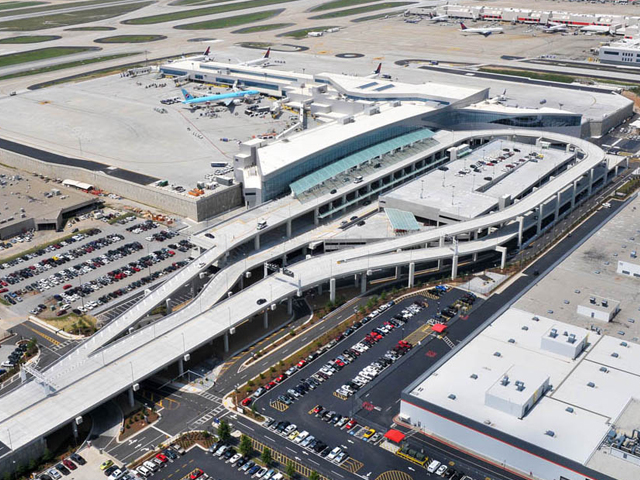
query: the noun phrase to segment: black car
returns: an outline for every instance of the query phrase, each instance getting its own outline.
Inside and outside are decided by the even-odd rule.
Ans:
[[[80,465],[84,465],[86,464],[86,460],[83,457],[76,453],[74,453],[69,457],[78,464]]]
[[[55,465],[56,470],[58,470],[61,474],[65,475],[65,476],[70,474],[70,471],[61,463],[59,463]]]
[[[261,298],[257,300],[257,304],[260,305],[261,305],[265,303],[266,303],[266,299],[262,298]]]

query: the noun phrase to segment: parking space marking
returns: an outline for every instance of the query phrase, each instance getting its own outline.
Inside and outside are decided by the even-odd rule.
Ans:
[[[31,327],[25,323],[24,326],[38,335],[39,335],[55,346],[57,347],[61,345],[61,342],[60,342],[49,336],[38,330]]]
[[[364,466],[364,463],[357,460],[351,457],[349,457],[340,464],[340,467],[354,474]]]
[[[289,462],[293,465],[297,473],[305,477],[309,477],[313,469],[310,468],[292,459],[275,449],[267,446],[251,437],[253,448],[258,452],[262,452],[265,447],[270,449],[272,453],[272,458],[277,462],[286,466]],[[322,480],[330,480],[326,477],[321,475],[320,478]]]
[[[391,471],[387,471],[378,476],[375,480],[414,480],[409,474],[401,471],[393,470]]]
[[[281,412],[283,412],[289,408],[290,407],[283,402],[279,400],[275,400],[274,402],[273,399],[270,403],[270,406],[275,409]]]

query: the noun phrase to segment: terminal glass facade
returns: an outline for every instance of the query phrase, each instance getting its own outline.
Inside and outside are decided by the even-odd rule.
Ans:
[[[525,113],[519,114],[495,112],[476,110],[465,110],[463,109],[444,112],[430,117],[429,120],[445,127],[454,128],[464,124],[479,125],[485,124],[500,125],[524,128],[544,128],[577,127],[581,125],[582,116],[578,114],[566,113],[568,114],[546,113]]]
[[[415,131],[419,128],[418,126],[400,125],[394,125],[367,133],[332,146],[301,159],[284,167],[264,178],[263,183],[263,201],[267,201],[290,192],[290,184],[299,179],[313,172],[354,153],[395,137]]]

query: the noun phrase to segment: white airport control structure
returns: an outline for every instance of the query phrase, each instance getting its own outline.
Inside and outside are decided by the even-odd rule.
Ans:
[[[598,56],[601,63],[635,66],[640,65],[640,38],[638,38],[636,33],[634,37],[628,38],[626,37],[618,41],[601,46],[598,50]]]
[[[502,464],[509,469],[530,478],[581,480],[632,480],[638,476],[638,458],[619,449],[622,441],[616,443],[616,419],[626,415],[625,426],[626,438],[632,438],[630,425],[639,425],[640,410],[634,407],[640,393],[640,346],[541,316],[511,307],[461,348],[444,358],[402,393],[401,417],[416,428],[483,458]]]

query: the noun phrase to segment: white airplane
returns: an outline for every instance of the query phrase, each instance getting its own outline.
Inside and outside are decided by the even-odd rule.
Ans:
[[[270,52],[270,48],[268,48],[268,49],[264,55],[264,56],[258,59],[252,60],[245,62],[241,62],[240,65],[243,66],[266,66],[268,63],[270,59],[269,60]]]
[[[611,30],[612,29],[608,26],[602,25],[590,25],[580,28],[580,32],[590,33],[605,34],[609,34]]]
[[[434,15],[430,16],[430,20],[435,23],[441,22],[445,22],[449,20],[449,19],[448,15],[444,14],[446,15]]]
[[[566,32],[568,28],[567,25],[561,23],[555,22],[547,22],[547,23],[543,29],[544,34],[545,33]]]
[[[368,75],[363,78],[376,78],[380,76],[381,70],[381,63],[379,63],[379,64],[375,70],[369,75]]]
[[[467,34],[478,34],[482,35],[486,37],[492,34],[497,33],[503,34],[504,32],[503,27],[490,27],[470,28],[466,27],[464,23],[460,22],[461,27],[459,31],[466,35]]]

